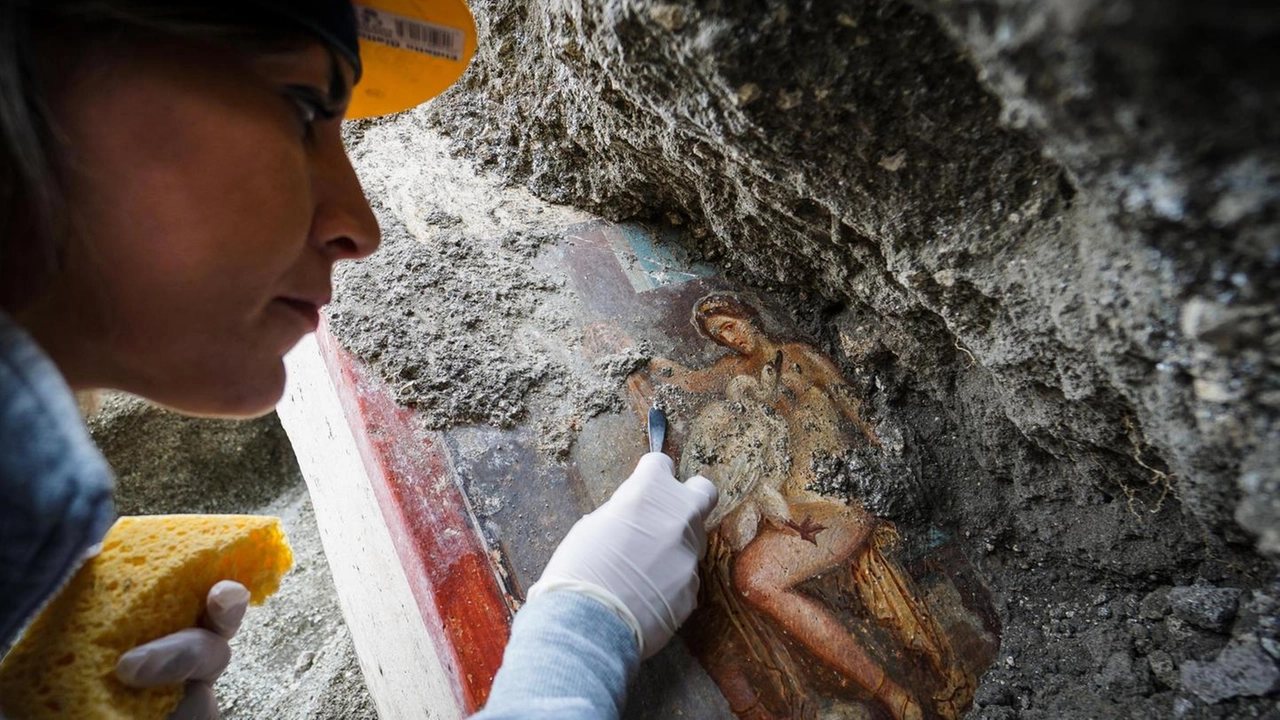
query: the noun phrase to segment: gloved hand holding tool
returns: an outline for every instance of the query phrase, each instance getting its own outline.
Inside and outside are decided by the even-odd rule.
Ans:
[[[610,499],[575,524],[554,553],[538,582],[528,591],[529,600],[558,590],[568,590],[592,597],[614,610],[635,632],[642,658],[649,658],[665,645],[695,607],[699,582],[696,565],[706,549],[705,521],[715,506],[719,495],[712,481],[698,475],[681,484],[674,476],[674,460],[661,452],[666,418],[654,407],[649,416],[650,452],[642,457],[632,475],[622,483]]]
[[[168,720],[217,720],[219,713],[212,684],[225,670],[232,656],[228,641],[238,630],[250,601],[250,593],[241,583],[223,580],[212,587],[207,596],[203,627],[185,629],[137,647],[121,656],[115,669],[117,678],[127,685],[138,688],[154,687],[184,682],[186,686],[185,696]]]

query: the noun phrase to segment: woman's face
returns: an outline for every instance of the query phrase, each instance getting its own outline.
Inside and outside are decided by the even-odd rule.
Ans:
[[[250,415],[269,410],[282,394],[285,377],[282,356],[306,334],[316,329],[320,307],[330,301],[332,268],[337,261],[368,256],[379,244],[379,230],[342,145],[340,124],[352,71],[320,45],[253,58],[217,49],[171,43],[94,53],[60,74],[52,100],[53,120],[67,147],[68,200],[75,228],[53,291],[18,316],[59,365],[74,388],[118,388],[193,414]]]
[[[713,315],[706,321],[706,328],[709,336],[716,342],[741,354],[750,355],[756,350],[759,344],[760,333],[750,322],[734,317],[722,315]]]

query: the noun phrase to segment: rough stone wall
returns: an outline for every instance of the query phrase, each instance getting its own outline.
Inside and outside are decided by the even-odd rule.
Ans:
[[[476,69],[430,112],[461,149],[546,197],[618,217],[666,212],[706,237],[706,247],[758,283],[803,286],[846,308],[846,315],[910,329],[912,351],[928,357],[894,359],[945,402],[968,373],[982,375],[990,398],[1029,450],[1053,457],[1076,484],[1169,485],[1212,533],[1239,539],[1232,516],[1238,506],[1267,504],[1263,481],[1243,480],[1249,503],[1241,503],[1241,469],[1274,467],[1277,384],[1277,171],[1276,12],[1263,3],[1239,3],[1249,14],[1188,2],[902,2],[756,3],[564,2],[537,4],[500,0],[475,3],[484,41]]]
[[[1280,7],[1264,1],[1126,0],[842,0],[836,1],[474,0],[482,49],[464,82],[417,114],[453,138],[454,150],[550,199],[613,217],[663,217],[688,227],[704,255],[750,281],[794,298],[795,313],[862,384],[878,417],[900,428],[920,481],[915,513],[972,538],[1009,616],[1008,660],[987,685],[985,707],[1090,714],[1110,702],[1139,713],[1214,709],[1187,674],[1200,663],[1226,661],[1228,636],[1253,648],[1275,628],[1272,594],[1257,594],[1236,629],[1189,624],[1160,601],[1169,586],[1204,582],[1258,588],[1273,570],[1254,553],[1280,559],[1280,137]],[[1020,667],[1020,651],[1045,657]]]
[[[1133,250],[1124,254],[1097,252],[1084,256],[1098,270],[1085,277],[1105,299],[1107,283],[1132,284],[1131,290],[1095,312],[1095,328],[1114,337],[1095,358],[1111,371],[1111,384],[1140,415],[1146,438],[1169,463],[1186,506],[1214,532],[1238,538],[1232,519],[1257,536],[1260,551],[1280,558],[1277,484],[1280,444],[1275,418],[1280,404],[1280,326],[1277,322],[1280,252],[1280,89],[1275,70],[1280,67],[1280,11],[1272,4],[1248,0],[1209,4],[1190,2],[1057,2],[937,2],[928,4],[973,58],[985,85],[1002,100],[1002,123],[1034,133],[1051,157],[1068,169],[1115,237],[1124,238]],[[1149,267],[1124,267],[1146,257]]]

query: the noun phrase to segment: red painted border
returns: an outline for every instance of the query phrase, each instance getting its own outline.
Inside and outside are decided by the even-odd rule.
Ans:
[[[413,411],[397,406],[387,389],[359,360],[341,348],[323,323],[317,333],[320,350],[349,424],[355,436],[375,494],[425,624],[439,650],[443,666],[452,675],[455,694],[460,708],[468,715],[484,705],[510,633],[511,610],[476,528],[438,440],[417,425]]]

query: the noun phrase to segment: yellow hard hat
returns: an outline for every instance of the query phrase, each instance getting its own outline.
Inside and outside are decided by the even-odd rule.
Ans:
[[[361,79],[354,88],[346,117],[351,120],[405,111],[436,96],[453,84],[466,70],[476,50],[477,38],[475,22],[465,0],[354,0],[359,40],[359,57],[363,70]]]

